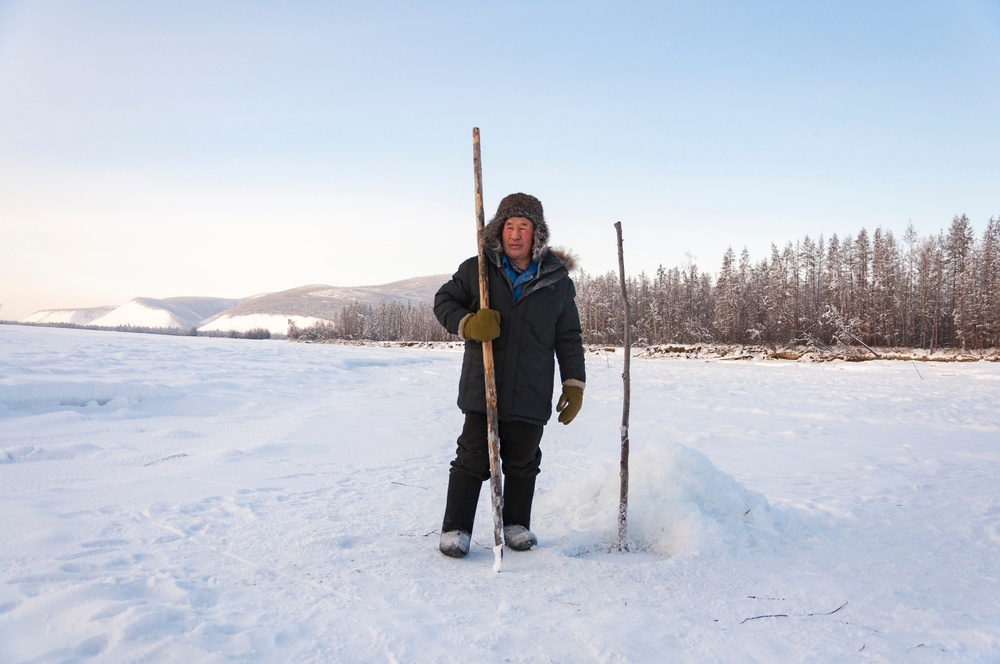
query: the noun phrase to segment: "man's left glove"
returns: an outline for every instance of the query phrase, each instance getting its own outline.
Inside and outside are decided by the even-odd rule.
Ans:
[[[563,390],[557,405],[556,411],[560,413],[558,421],[564,424],[569,424],[576,416],[582,407],[583,395],[585,385],[582,381],[570,379],[563,382]]]

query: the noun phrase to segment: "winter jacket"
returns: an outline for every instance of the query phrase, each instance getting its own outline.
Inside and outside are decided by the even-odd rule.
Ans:
[[[538,275],[524,286],[523,294],[515,305],[511,281],[503,270],[497,252],[484,248],[487,261],[490,308],[500,312],[500,336],[492,342],[496,377],[498,419],[545,424],[551,417],[555,364],[558,360],[561,379],[585,382],[585,366],[579,316],[575,302],[575,290],[566,265],[567,257],[547,249],[539,261]],[[479,309],[478,258],[472,257],[461,264],[456,274],[436,292],[434,307],[435,316],[450,333],[457,334],[463,318]],[[486,413],[486,407],[482,343],[466,340],[457,405],[465,412]]]

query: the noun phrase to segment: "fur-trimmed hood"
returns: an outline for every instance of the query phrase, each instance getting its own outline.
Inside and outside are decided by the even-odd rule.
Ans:
[[[537,261],[540,267],[540,274],[543,272],[551,273],[554,269],[560,269],[559,266],[565,267],[567,273],[571,273],[579,267],[579,257],[570,250],[559,247],[546,247],[540,259]],[[487,248],[486,253],[487,259],[498,267],[502,266],[501,260],[504,254],[501,247],[500,249]]]
[[[569,272],[573,272],[578,266],[578,257],[570,251],[572,250],[559,247],[551,247],[549,250],[551,254],[561,261]]]

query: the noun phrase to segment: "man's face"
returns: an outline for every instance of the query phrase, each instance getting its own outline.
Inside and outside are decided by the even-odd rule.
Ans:
[[[511,217],[506,220],[502,232],[503,249],[509,260],[513,261],[519,268],[523,269],[530,265],[534,230],[534,224],[530,219],[523,217]]]

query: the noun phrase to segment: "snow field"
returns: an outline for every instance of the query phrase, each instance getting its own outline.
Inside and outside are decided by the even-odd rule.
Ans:
[[[529,553],[506,552],[500,574],[494,573],[488,494],[484,489],[469,558],[450,560],[436,550],[447,475],[462,417],[454,405],[461,353],[449,350],[365,348],[2,326],[0,330],[0,635],[0,662],[446,661],[749,662],[763,661],[995,661],[1000,658],[1000,488],[1000,364],[721,362],[632,360],[630,533],[633,553],[609,553],[616,532],[621,404],[621,353],[589,355],[585,408],[570,427],[553,421],[546,429],[533,523],[540,545]]]

